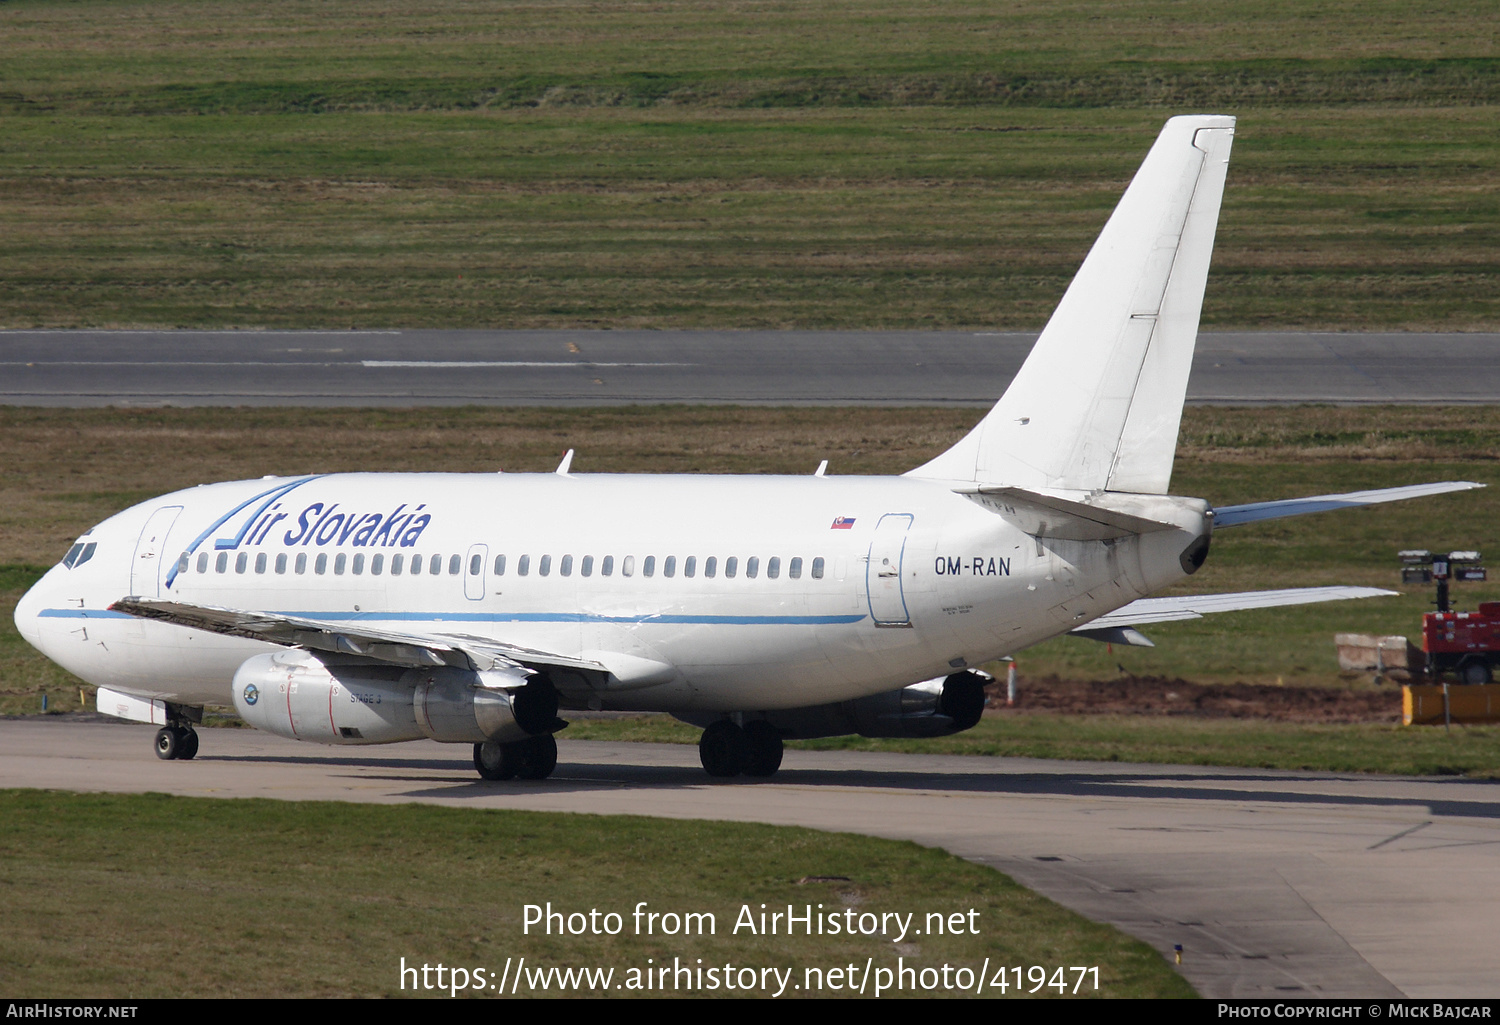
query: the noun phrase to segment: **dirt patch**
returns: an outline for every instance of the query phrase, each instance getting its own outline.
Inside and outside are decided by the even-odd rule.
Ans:
[[[1159,677],[1123,677],[1113,680],[1076,681],[1050,677],[1020,680],[1015,711],[1090,714],[1178,715],[1208,718],[1238,718],[1321,723],[1399,722],[1401,714],[1400,688],[1391,684],[1382,688],[1302,687],[1247,684],[1202,684]],[[1005,685],[999,682],[987,688],[988,708],[1005,709]]]

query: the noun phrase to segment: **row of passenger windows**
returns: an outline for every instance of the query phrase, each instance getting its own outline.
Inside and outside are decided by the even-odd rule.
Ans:
[[[773,556],[763,562],[759,556],[725,558],[688,556],[665,556],[659,561],[653,554],[639,559],[639,571],[643,577],[655,577],[659,567],[662,577],[672,578],[679,574],[690,579],[701,573],[704,578],[743,576],[754,579],[763,573],[767,579],[778,579],[783,573],[783,559]],[[311,562],[314,574],[327,574],[331,562],[333,574],[382,575],[388,567],[391,576],[423,574],[425,556],[393,554],[387,563],[384,553],[375,555],[336,553],[331,560],[327,553],[318,553]],[[576,568],[581,576],[614,576],[618,564],[613,555],[598,560],[590,554],[577,559],[569,553],[556,560],[555,568],[560,576],[572,576]],[[465,568],[461,555],[444,556],[436,554],[425,557],[425,572],[431,576],[444,573],[457,576]],[[529,576],[534,567],[538,576],[550,576],[554,569],[553,555],[541,555],[533,565],[532,555],[523,555],[515,560],[514,569],[517,576]],[[293,561],[283,552],[274,557],[275,574],[305,574],[309,567],[309,553],[297,553]],[[637,572],[637,557],[630,554],[618,560],[619,575],[632,578]],[[794,557],[785,562],[785,575],[792,580],[803,577],[804,558]],[[234,572],[243,574],[250,570],[251,554],[242,550],[233,556]],[[229,572],[230,552],[220,552],[211,558],[213,573]],[[254,554],[254,573],[265,574],[272,564],[268,552]],[[211,553],[199,552],[195,572],[202,574],[210,573]],[[824,577],[825,559],[819,557],[811,559],[810,576],[817,580]],[[470,555],[467,570],[470,576],[478,576],[484,568],[481,555]],[[492,570],[497,577],[507,574],[507,555],[496,555]],[[183,553],[178,560],[178,573],[187,573],[192,563],[190,553]]]

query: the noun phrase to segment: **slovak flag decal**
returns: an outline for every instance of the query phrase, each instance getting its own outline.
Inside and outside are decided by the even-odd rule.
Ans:
[[[841,516],[834,519],[830,529],[851,529],[855,522],[855,518],[851,517],[845,517]]]

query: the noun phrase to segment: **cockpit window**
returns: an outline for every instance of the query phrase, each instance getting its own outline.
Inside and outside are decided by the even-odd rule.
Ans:
[[[75,543],[62,559],[62,564],[71,569],[84,547],[83,543]]]

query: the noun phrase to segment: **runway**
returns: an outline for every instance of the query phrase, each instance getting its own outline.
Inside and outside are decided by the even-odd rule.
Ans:
[[[1008,759],[791,751],[774,781],[710,784],[690,746],[561,741],[557,774],[544,783],[483,783],[473,773],[467,747],[419,743],[364,749],[315,747],[243,730],[205,730],[199,757],[193,762],[160,762],[150,751],[151,728],[51,718],[0,720],[0,782],[9,787],[395,803],[754,821],[910,839],[992,866],[1092,919],[1117,925],[1170,957],[1174,943],[1184,946],[1183,974],[1206,997],[1494,997],[1500,994],[1500,899],[1492,882],[1500,834],[1500,782]]]
[[[73,407],[104,406],[302,405],[315,406],[513,405],[577,406],[650,403],[989,405],[1003,392],[1035,340],[1035,334],[895,331],[326,331],[92,331],[0,331],[0,404]],[[1188,390],[1189,403],[1500,403],[1500,334],[1206,333],[1200,336]]]

